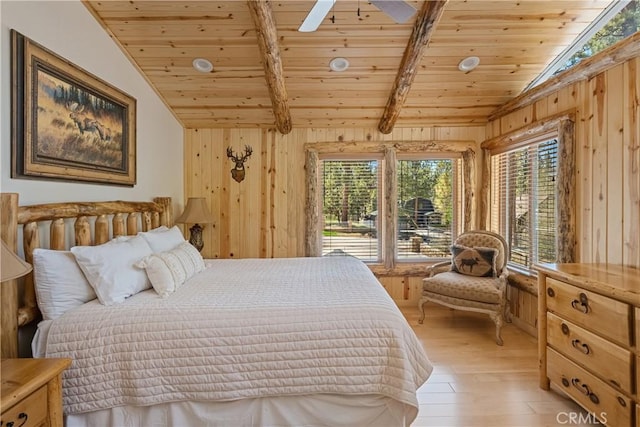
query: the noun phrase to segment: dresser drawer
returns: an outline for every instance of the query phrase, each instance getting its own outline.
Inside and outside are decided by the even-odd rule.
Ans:
[[[635,323],[634,327],[635,331],[635,343],[636,349],[640,350],[640,308],[636,307],[634,308],[635,312]],[[640,383],[638,383],[639,385],[639,390],[640,388]],[[639,392],[640,394],[640,389]]]
[[[632,385],[633,371],[633,353],[578,326],[551,313],[547,313],[548,335],[548,344],[561,353],[598,375],[598,377],[615,386],[631,394],[633,393]]]
[[[32,427],[46,425],[47,413],[47,386],[45,385],[6,411],[2,413],[0,426],[6,426],[13,421],[13,426]]]
[[[596,416],[608,426],[623,427],[631,426],[632,416],[635,407],[630,399],[566,358],[551,348],[547,348],[548,376],[550,380],[588,411]]]
[[[558,314],[562,317],[588,329],[599,333],[608,339],[613,340],[626,346],[631,345],[631,309],[630,305],[612,299],[589,291],[584,290],[552,278],[546,278],[546,297],[548,310]]]
[[[640,355],[636,355],[636,360],[635,364],[636,368],[635,370],[636,392],[636,402],[637,400],[639,404],[640,402]],[[640,422],[640,418],[639,420],[639,424]]]

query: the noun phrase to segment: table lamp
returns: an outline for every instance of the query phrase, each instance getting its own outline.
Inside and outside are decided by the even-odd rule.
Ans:
[[[182,214],[175,220],[177,223],[194,224],[189,230],[190,234],[189,242],[199,251],[201,251],[204,245],[202,234],[203,227],[200,224],[214,223],[213,218],[208,209],[205,198],[189,198]]]
[[[0,264],[1,268],[0,273],[0,282],[3,282],[16,279],[29,273],[32,269],[31,265],[21,259],[2,241],[2,244],[0,256]]]
[[[7,286],[6,283],[13,283],[11,281],[27,274],[32,270],[32,266],[18,257],[6,244],[4,241],[1,240],[0,265],[0,283],[3,283],[2,295],[3,303],[5,297],[8,300],[15,300],[17,304],[17,289],[13,290],[11,286]],[[3,336],[6,332],[15,343],[15,346],[9,345],[5,337],[2,338],[3,345],[0,353],[3,360],[17,357],[18,348],[17,329],[17,313],[13,316],[8,316],[0,315],[0,330]],[[11,303],[7,303],[11,308]],[[3,382],[3,390],[5,385]]]

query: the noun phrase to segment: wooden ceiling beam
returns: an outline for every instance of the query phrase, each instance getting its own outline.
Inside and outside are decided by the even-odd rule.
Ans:
[[[383,114],[378,125],[379,131],[384,134],[389,134],[393,129],[417,72],[420,63],[435,27],[442,15],[445,6],[448,0],[441,0],[437,1],[425,0],[418,15],[409,41],[405,49],[399,71],[395,79],[394,86],[388,100]]]
[[[288,134],[292,129],[292,123],[283,73],[282,63],[278,41],[276,27],[272,12],[271,5],[268,0],[249,0],[247,3],[255,26],[257,38],[262,57],[265,73],[265,77],[268,87],[275,119],[275,124],[278,131],[283,134]]]

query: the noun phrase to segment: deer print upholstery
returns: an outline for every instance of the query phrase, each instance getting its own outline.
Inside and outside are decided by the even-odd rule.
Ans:
[[[496,271],[495,261],[498,251],[496,248],[472,247],[468,247],[453,244],[451,248],[452,255],[451,270],[455,272],[472,276],[483,277],[495,277]]]
[[[457,238],[452,247],[454,254],[451,261],[440,263],[428,268],[429,276],[423,280],[423,288],[419,306],[421,313],[419,323],[423,323],[425,315],[424,306],[426,302],[430,301],[456,309],[480,312],[488,314],[496,325],[496,343],[502,346],[501,329],[505,320],[510,320],[506,293],[508,272],[506,266],[509,255],[509,248],[507,243],[500,235],[487,231],[470,231],[462,234]],[[473,253],[472,248],[486,255],[484,259],[493,259],[495,271],[487,277],[479,277],[468,274],[473,260],[480,263],[479,258],[468,255]],[[456,261],[455,257],[456,253],[465,255],[464,268],[452,268]],[[495,259],[489,258],[488,253],[495,253]],[[463,250],[454,250],[461,247]],[[460,261],[458,266],[464,264]]]

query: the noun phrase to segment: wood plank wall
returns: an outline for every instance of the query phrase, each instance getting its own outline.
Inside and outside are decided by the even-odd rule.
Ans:
[[[304,256],[305,206],[305,144],[325,142],[393,141],[397,143],[423,141],[470,141],[476,143],[478,156],[482,154],[479,145],[485,138],[485,126],[400,128],[387,135],[381,134],[377,130],[361,128],[356,129],[312,128],[295,129],[285,136],[274,131],[254,128],[230,129],[185,129],[185,197],[205,197],[216,223],[206,225],[203,234],[205,244],[202,253],[205,258],[259,258]],[[387,277],[379,279],[399,305],[418,304],[421,277]],[[246,144],[253,148],[253,155],[245,162],[246,178],[240,184],[232,179],[230,171],[234,165],[226,155],[227,146],[238,152],[242,152]]]
[[[640,59],[634,58],[591,79],[576,83],[490,123],[485,127],[446,127],[400,128],[385,136],[373,129],[344,129],[314,128],[294,129],[289,135],[281,135],[273,131],[249,128],[235,129],[185,129],[185,197],[206,197],[217,223],[205,226],[203,255],[210,258],[285,257],[304,255],[304,203],[306,192],[304,185],[304,144],[309,142],[394,141],[463,140],[479,142],[496,137],[563,111],[574,111],[576,115],[577,167],[578,261],[622,263],[640,268],[640,76]],[[399,305],[416,304],[419,297],[420,277],[381,277],[381,281]],[[512,311],[518,323],[526,329],[535,331],[536,297],[529,291],[517,288],[511,288]],[[239,184],[231,178],[230,169],[234,166],[226,156],[227,146],[241,152],[245,145],[253,146],[253,154],[245,165],[247,172],[245,180]]]
[[[487,138],[493,138],[559,112],[571,110],[576,111],[577,225],[577,262],[602,262],[622,264],[640,268],[640,63],[640,58],[634,58],[597,75],[589,80],[580,81],[519,110],[495,120],[487,125]],[[520,322],[535,327],[537,311],[530,308],[537,306],[537,297],[523,289],[511,288],[512,311]]]

